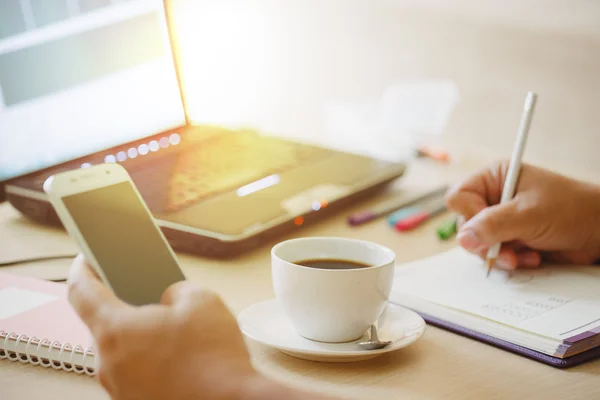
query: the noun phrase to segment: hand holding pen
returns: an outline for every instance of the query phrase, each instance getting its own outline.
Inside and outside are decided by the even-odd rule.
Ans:
[[[570,178],[546,169],[527,164],[521,164],[519,176],[515,183],[514,194],[509,200],[501,201],[510,164],[508,159],[486,167],[450,189],[447,198],[448,209],[462,216],[466,222],[459,227],[457,239],[459,245],[485,260],[492,246],[501,243],[494,267],[510,270],[518,268],[538,268],[543,260],[556,263],[589,265],[600,260],[600,186]]]

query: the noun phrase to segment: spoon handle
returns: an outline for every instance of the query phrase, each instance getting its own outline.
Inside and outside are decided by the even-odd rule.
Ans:
[[[375,328],[375,324],[372,324],[370,330],[370,340],[373,341],[379,341],[379,340],[376,327]]]

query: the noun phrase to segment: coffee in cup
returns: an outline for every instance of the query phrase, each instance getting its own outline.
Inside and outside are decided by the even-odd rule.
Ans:
[[[303,266],[312,268],[325,269],[344,269],[367,268],[372,266],[372,265],[361,263],[356,261],[340,259],[320,258],[316,259],[302,260],[294,263]]]

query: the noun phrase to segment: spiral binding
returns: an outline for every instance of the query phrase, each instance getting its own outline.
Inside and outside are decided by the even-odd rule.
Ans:
[[[30,337],[23,334],[17,334],[13,332],[6,332],[0,329],[0,340],[3,340],[3,349],[0,349],[0,359],[7,359],[11,361],[18,361],[22,363],[29,363],[33,365],[39,365],[46,368],[51,367],[55,369],[80,374],[84,373],[89,376],[95,376],[95,371],[93,366],[87,366],[87,356],[94,354],[89,347],[84,349],[79,345],[73,346],[69,343],[62,344],[57,341],[50,341],[46,339],[40,339],[34,336]],[[58,357],[44,358],[40,356],[42,347],[48,348],[48,354],[52,349],[59,350]],[[83,353],[83,367],[77,366],[72,363],[74,357],[77,352]],[[17,350],[21,343],[25,343],[25,351],[20,353]],[[11,339],[15,340],[12,348],[9,347],[12,341]],[[35,346],[35,354],[29,350]]]

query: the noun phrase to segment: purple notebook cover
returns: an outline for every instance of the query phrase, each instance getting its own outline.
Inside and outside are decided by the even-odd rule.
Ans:
[[[600,346],[579,354],[562,359],[558,357],[551,356],[484,334],[422,313],[419,313],[427,323],[464,336],[492,345],[496,347],[543,363],[558,368],[568,368],[576,366],[595,359],[600,358]]]

